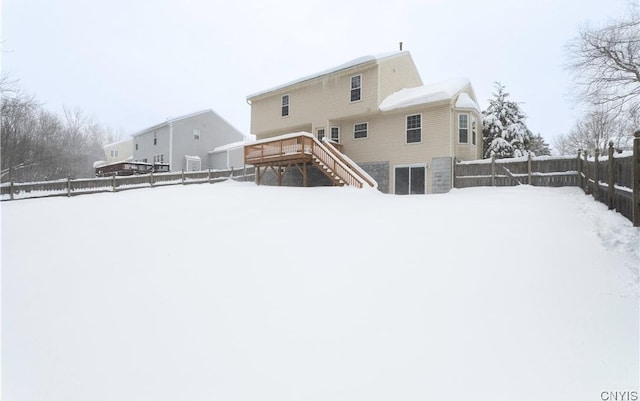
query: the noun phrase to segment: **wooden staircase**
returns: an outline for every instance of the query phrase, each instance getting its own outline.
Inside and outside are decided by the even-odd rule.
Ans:
[[[377,183],[355,163],[328,141],[320,142],[312,135],[308,133],[294,133],[254,142],[244,147],[245,164],[253,164],[256,168],[256,178],[259,185],[261,176],[261,168],[271,168],[278,178],[278,183],[281,184],[282,178],[287,169],[293,166],[297,167],[303,176],[303,182],[305,186],[307,181],[305,165],[308,163],[317,166],[336,186],[354,186],[358,188],[369,187],[377,188]]]

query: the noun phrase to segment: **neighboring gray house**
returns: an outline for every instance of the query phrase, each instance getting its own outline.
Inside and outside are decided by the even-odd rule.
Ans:
[[[244,168],[244,145],[248,142],[244,141],[240,141],[220,146],[209,152],[209,167],[212,169],[240,169]]]
[[[220,116],[212,110],[204,110],[198,112],[171,119],[133,134],[133,160],[154,163],[168,163],[171,171],[192,171],[213,168],[209,164],[209,150],[231,143],[245,140],[245,136]]]

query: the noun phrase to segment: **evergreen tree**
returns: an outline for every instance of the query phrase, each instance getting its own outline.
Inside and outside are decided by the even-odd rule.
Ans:
[[[537,135],[531,136],[529,145],[527,150],[534,156],[547,156],[551,155],[549,144],[545,142],[544,138],[538,133]]]
[[[496,81],[495,86],[497,92],[493,94],[495,99],[490,100],[488,109],[483,112],[483,128],[484,158],[489,158],[493,156],[497,158],[505,158],[520,157],[528,154],[528,147],[531,140],[532,134],[525,124],[526,115],[521,111],[519,104],[507,99],[509,95],[502,84]]]

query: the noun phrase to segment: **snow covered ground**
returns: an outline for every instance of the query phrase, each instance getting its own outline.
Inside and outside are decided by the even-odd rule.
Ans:
[[[2,393],[3,401],[173,400],[601,400],[604,392],[638,391],[639,363],[638,275],[640,236],[627,220],[573,188],[472,188],[441,195],[402,197],[346,188],[296,188],[258,187],[251,183],[228,183],[156,188],[64,198],[36,199],[2,203]]]

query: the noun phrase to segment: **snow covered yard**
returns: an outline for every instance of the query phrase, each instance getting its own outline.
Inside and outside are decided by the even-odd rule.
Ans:
[[[2,202],[2,399],[6,401],[37,400],[466,400],[600,400],[603,391],[638,391],[639,363],[638,275],[640,236],[627,220],[573,188],[472,188],[441,195],[402,197],[346,188],[281,188],[231,182],[221,184],[158,188],[66,198]]]

